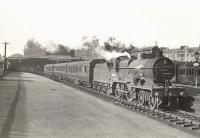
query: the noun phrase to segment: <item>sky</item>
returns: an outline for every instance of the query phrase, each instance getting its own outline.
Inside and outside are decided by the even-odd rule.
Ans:
[[[200,1],[198,0],[0,0],[0,54],[3,55],[4,47],[2,43],[6,41],[10,43],[7,47],[7,56],[16,53],[22,53],[27,40],[33,39],[39,42],[42,46],[47,47],[51,42],[64,44],[72,48],[76,48],[78,47],[83,36],[97,36],[101,41],[113,35],[116,39],[128,44],[133,43],[132,44],[139,47],[154,45],[157,40],[159,46],[165,46],[171,48],[177,48],[183,45],[187,45],[191,47],[197,47],[200,43],[200,7],[199,9]]]

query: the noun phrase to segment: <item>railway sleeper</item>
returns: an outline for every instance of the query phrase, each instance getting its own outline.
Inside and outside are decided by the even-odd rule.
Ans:
[[[156,117],[161,118],[165,116],[166,115],[159,114],[161,115],[156,115]]]
[[[176,122],[181,120],[174,119],[170,119],[169,122]]]
[[[194,126],[194,125],[190,123],[185,123],[187,124],[183,124],[182,127],[190,127]]]
[[[200,130],[200,127],[198,126],[194,127],[192,127],[191,130]]]
[[[149,113],[154,116],[160,115],[160,113]]]
[[[175,125],[181,125],[186,123],[187,122],[179,121],[178,122],[174,122]]]

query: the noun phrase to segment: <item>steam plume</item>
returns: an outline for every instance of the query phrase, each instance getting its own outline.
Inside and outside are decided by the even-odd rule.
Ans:
[[[128,56],[126,57],[131,58],[130,54],[127,52],[120,52],[116,50],[123,49],[125,47],[120,41],[116,42],[114,37],[109,37],[107,41],[106,41],[102,44],[100,44],[99,39],[95,36],[92,37],[83,37],[82,40],[82,47],[89,49],[93,49],[95,52],[95,53],[99,54],[99,55],[107,60],[109,60],[113,58],[116,58],[120,56]]]

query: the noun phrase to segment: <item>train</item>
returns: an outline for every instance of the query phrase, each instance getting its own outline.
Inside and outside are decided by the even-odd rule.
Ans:
[[[157,52],[146,54],[139,52],[137,57],[120,56],[112,59],[108,61],[104,59],[96,59],[88,61],[81,61],[64,63],[54,64],[48,64],[44,66],[44,75],[51,78],[68,81],[81,86],[90,88],[100,92],[120,98],[124,99],[130,102],[135,102],[142,106],[147,106],[152,109],[165,108],[171,109],[175,109],[190,108],[192,102],[190,97],[184,88],[173,86],[171,82],[176,72],[176,67],[173,62],[169,59],[163,56],[161,51],[157,51]]]

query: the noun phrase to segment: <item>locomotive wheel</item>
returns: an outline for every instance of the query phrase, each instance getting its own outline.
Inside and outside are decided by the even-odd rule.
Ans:
[[[115,92],[114,90],[115,96],[116,98],[120,98],[122,94],[120,91],[120,87],[121,88],[119,83],[118,82],[115,86]]]
[[[148,101],[148,103],[151,109],[155,109],[157,105],[157,101],[156,98],[151,95],[150,94]]]
[[[109,95],[113,94],[113,88],[108,85],[106,86],[105,87],[105,94]]]
[[[136,97],[136,91],[135,90],[131,90],[133,91],[129,91],[126,95],[125,93],[126,99],[130,102],[132,102]]]
[[[104,85],[103,90],[104,93],[108,95],[109,95],[109,93],[108,86]]]
[[[140,105],[144,105],[145,101],[145,95],[144,91],[140,91],[138,94],[138,102]]]

